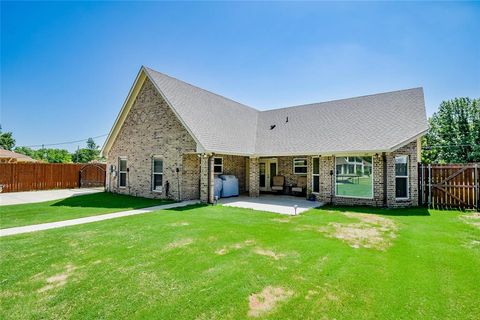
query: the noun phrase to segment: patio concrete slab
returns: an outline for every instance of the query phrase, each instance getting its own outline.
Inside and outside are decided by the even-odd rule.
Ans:
[[[289,215],[295,215],[295,204],[297,207],[296,214],[300,214],[312,208],[323,206],[323,203],[314,201],[309,201],[303,198],[279,195],[262,195],[259,197],[253,197],[243,196],[228,198],[223,198],[219,200],[219,203],[225,206],[253,209],[254,210],[265,211]]]
[[[98,188],[90,188],[68,189],[44,190],[38,191],[18,192],[4,193],[0,193],[0,206],[9,205],[19,204],[23,204],[56,200],[70,197],[80,195],[95,193],[104,191],[103,187]]]
[[[123,217],[147,213],[159,210],[175,208],[199,203],[199,200],[193,200],[189,201],[186,201],[151,207],[140,209],[130,210],[107,214],[100,215],[81,218],[48,223],[17,227],[2,229],[0,229],[0,237],[13,235],[32,232],[77,225]]]

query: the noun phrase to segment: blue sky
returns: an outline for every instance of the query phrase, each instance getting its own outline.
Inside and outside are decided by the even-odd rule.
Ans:
[[[97,2],[77,3],[67,2],[35,3],[1,1],[1,98],[0,121],[4,131],[13,131],[18,145],[34,145],[76,140],[108,133],[138,71],[142,64],[180,79],[254,107],[266,109],[349,97],[420,86],[424,87],[428,116],[435,111],[442,100],[460,96],[480,97],[480,3],[351,3],[126,3]],[[82,143],[59,146],[72,150]],[[101,144],[105,138],[96,140]]]

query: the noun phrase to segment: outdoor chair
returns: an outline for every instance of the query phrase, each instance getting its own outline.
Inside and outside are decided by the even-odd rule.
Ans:
[[[292,193],[295,194],[303,194],[307,185],[307,177],[305,176],[299,176],[297,179],[297,185],[294,187],[292,187]]]
[[[273,177],[273,181],[272,188],[271,186],[272,191],[278,192],[282,192],[284,188],[285,178],[284,176],[275,176]]]

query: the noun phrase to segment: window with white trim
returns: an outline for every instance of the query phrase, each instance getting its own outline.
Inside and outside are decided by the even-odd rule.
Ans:
[[[223,174],[223,158],[221,157],[214,157],[213,162],[213,166],[214,174]]]
[[[152,158],[152,191],[159,192],[163,191],[163,160],[161,157],[155,156],[153,157]]]
[[[297,159],[293,159],[293,168],[294,174],[305,175],[307,172],[307,159],[303,158],[295,158]]]
[[[312,192],[315,193],[319,193],[320,183],[320,176],[319,171],[320,173],[320,166],[319,168],[320,163],[319,161],[319,157],[316,157],[312,158]]]
[[[395,156],[395,191],[397,199],[409,199],[409,160],[407,155]]]
[[[118,182],[118,186],[121,188],[125,188],[127,185],[127,159],[124,157],[120,157],[118,161],[118,166],[119,170],[118,171],[119,175]]]

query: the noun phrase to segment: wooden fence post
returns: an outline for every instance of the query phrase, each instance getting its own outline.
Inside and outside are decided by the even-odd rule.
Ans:
[[[430,207],[432,204],[432,198],[431,200],[432,194],[432,177],[431,164],[429,164],[428,167],[428,193],[429,191],[428,200],[428,206]]]
[[[478,213],[479,209],[479,187],[478,166],[476,163],[474,166],[474,188],[475,196],[474,194],[475,204],[475,208]]]
[[[425,182],[424,177],[424,166],[425,165],[421,164],[421,180],[420,178],[421,184],[421,189],[420,187],[421,192],[420,201],[421,201],[420,205],[424,205],[425,201],[424,199],[425,197],[424,186]]]

